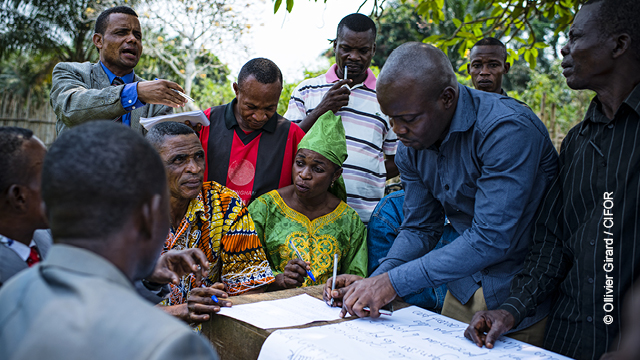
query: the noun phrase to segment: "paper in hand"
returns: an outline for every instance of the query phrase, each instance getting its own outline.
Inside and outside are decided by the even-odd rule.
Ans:
[[[148,118],[140,118],[140,124],[147,130],[149,130],[155,125],[162,122],[171,121],[183,123],[186,121],[190,121],[191,125],[194,126],[197,124],[202,124],[202,126],[209,126],[210,123],[203,111],[199,110],[196,111],[177,113],[159,116]]]

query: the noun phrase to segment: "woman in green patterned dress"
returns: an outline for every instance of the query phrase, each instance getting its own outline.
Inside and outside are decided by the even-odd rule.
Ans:
[[[330,111],[320,117],[300,143],[292,169],[293,184],[263,195],[254,201],[248,208],[272,269],[276,277],[268,289],[273,290],[323,284],[332,276],[334,253],[338,254],[339,272],[358,275],[366,277],[367,267],[366,229],[356,211],[346,204],[346,193],[342,176],[342,165],[347,156],[345,134],[341,119]],[[303,261],[298,258],[296,249],[300,252]],[[306,272],[311,272],[315,281]]]

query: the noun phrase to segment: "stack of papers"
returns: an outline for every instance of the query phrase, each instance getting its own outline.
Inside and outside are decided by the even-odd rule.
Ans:
[[[165,115],[148,118],[140,118],[140,124],[147,130],[149,130],[155,125],[162,122],[171,121],[183,123],[186,121],[190,121],[191,125],[194,126],[197,124],[202,124],[202,126],[208,126],[211,124],[202,110],[196,110],[198,111],[185,112]]]
[[[394,312],[393,316],[382,316],[377,319],[363,318],[327,325],[298,329],[277,330],[268,337],[262,347],[258,360],[302,359],[315,360],[390,359],[420,360],[425,359],[468,359],[483,360],[506,359],[537,360],[570,360],[566,357],[507,337],[500,337],[493,349],[480,348],[471,341],[465,338],[463,334],[468,324],[416,307],[412,306]]]
[[[304,325],[316,321],[328,321],[342,319],[338,316],[342,308],[330,307],[323,301],[306,294],[302,294],[294,297],[278,300],[265,301],[249,304],[239,305],[235,305],[231,307],[222,307],[218,315],[225,315],[264,329],[288,327]]]

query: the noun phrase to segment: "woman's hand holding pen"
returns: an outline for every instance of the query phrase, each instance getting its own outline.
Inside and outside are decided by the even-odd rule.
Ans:
[[[335,290],[332,291],[332,283],[333,277],[329,278],[325,284],[323,294],[323,299],[328,305],[336,307],[342,307],[342,295],[339,289],[344,288],[359,280],[364,279],[361,277],[356,275],[346,274],[340,274],[336,278]],[[333,304],[331,304],[331,298],[335,299],[334,300]]]
[[[306,262],[296,258],[288,261],[283,273],[276,275],[275,280],[269,290],[276,290],[294,288],[301,286],[307,276],[307,270],[310,270],[310,262]]]
[[[187,313],[184,320],[188,323],[199,323],[209,320],[211,314],[219,312],[221,307],[231,307],[233,302],[224,299],[228,298],[228,294],[226,293],[224,284],[218,282],[209,287],[205,287],[193,288],[189,293],[187,300]]]

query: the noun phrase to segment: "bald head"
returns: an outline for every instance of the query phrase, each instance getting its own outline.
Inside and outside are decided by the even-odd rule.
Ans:
[[[449,60],[443,52],[430,45],[414,42],[402,45],[393,51],[387,60],[378,78],[376,88],[377,98],[382,112],[388,116],[398,139],[406,146],[419,150],[439,145],[445,137],[454,114],[457,103],[459,91],[455,74]]]
[[[432,99],[436,97],[447,87],[452,87],[457,91],[458,83],[452,66],[448,58],[442,51],[431,45],[418,42],[410,42],[402,45],[395,49],[390,55],[386,61],[378,79],[377,83],[383,86],[394,82],[399,83],[415,83],[428,97]]]

